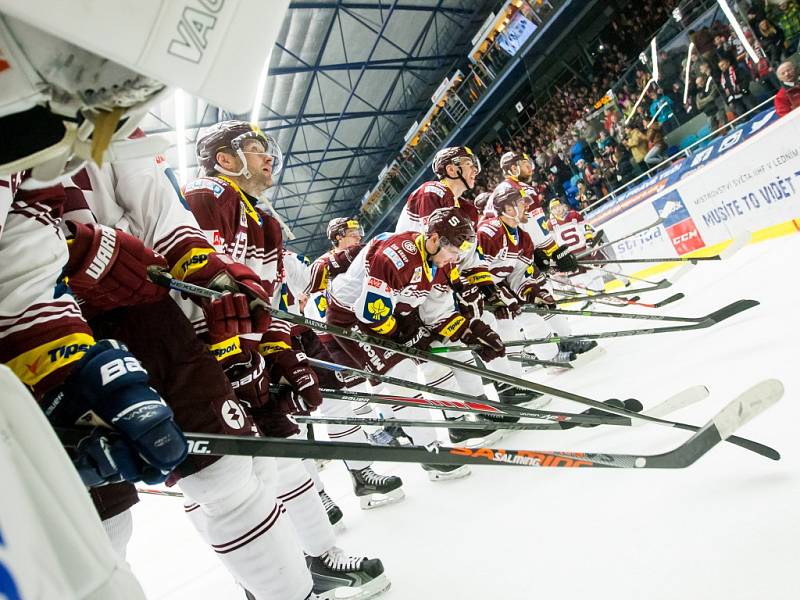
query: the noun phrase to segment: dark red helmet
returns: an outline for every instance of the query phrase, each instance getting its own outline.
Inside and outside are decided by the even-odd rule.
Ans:
[[[474,204],[477,209],[479,213],[484,213],[487,205],[489,202],[492,194],[489,192],[482,192],[475,197]]]
[[[451,245],[463,253],[468,251],[476,244],[476,234],[472,222],[460,209],[453,207],[435,209],[428,218],[425,230],[426,237],[435,233],[439,235],[442,245]]]
[[[513,168],[517,166],[520,161],[526,160],[530,161],[530,157],[525,153],[521,153],[514,151],[510,151],[502,154],[500,161],[501,170],[505,173],[509,173]]]
[[[503,214],[506,207],[515,207],[518,202],[522,200],[527,204],[528,198],[519,190],[510,186],[503,186],[496,190],[492,195],[491,199],[494,209],[498,216]]]
[[[449,163],[458,166],[462,160],[470,160],[475,166],[479,174],[481,170],[481,165],[477,156],[467,147],[457,146],[459,147],[447,147],[440,150],[435,154],[432,164],[432,170],[438,177],[443,178],[447,177],[446,167]]]
[[[330,221],[327,227],[327,237],[335,245],[339,237],[344,237],[348,231],[353,230],[357,231],[360,236],[363,237],[364,233],[363,229],[357,219],[344,217],[342,218],[335,218]]]
[[[202,132],[196,143],[196,150],[198,162],[208,176],[218,173],[233,176],[243,175],[249,177],[246,160],[242,146],[247,139],[254,139],[259,141],[264,145],[265,153],[273,157],[272,170],[273,176],[280,172],[284,163],[282,153],[275,139],[271,136],[262,132],[257,125],[242,121],[229,120],[221,122],[211,126]],[[237,173],[227,171],[217,164],[216,156],[218,152],[226,149],[229,150],[239,157],[243,164],[242,170]]]

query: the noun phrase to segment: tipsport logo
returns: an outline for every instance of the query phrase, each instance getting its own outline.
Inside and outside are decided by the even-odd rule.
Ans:
[[[658,215],[664,219],[663,224],[665,231],[678,255],[682,255],[703,248],[705,244],[695,223],[677,190],[674,190],[653,201],[653,205]]]

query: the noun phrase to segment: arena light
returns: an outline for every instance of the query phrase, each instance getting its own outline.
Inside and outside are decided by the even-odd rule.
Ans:
[[[756,64],[759,62],[760,58],[750,43],[746,38],[742,29],[731,8],[726,0],[716,0],[724,13],[730,24],[752,61]]]
[[[183,90],[176,89],[173,96],[175,117],[175,125],[176,143],[178,158],[178,169],[179,183],[184,186],[188,179],[188,171],[186,149],[185,120],[185,96]]]
[[[250,122],[257,124],[259,119],[266,82],[270,62],[271,52],[269,52],[264,63],[260,74],[260,78],[257,87],[250,116]]]
[[[689,81],[691,70],[692,53],[694,48],[694,43],[690,42],[688,49],[686,60],[685,78],[684,85],[684,94],[683,99],[684,105],[686,104],[688,99]]]

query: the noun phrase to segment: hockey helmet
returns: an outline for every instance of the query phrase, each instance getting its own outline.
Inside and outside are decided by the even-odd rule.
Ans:
[[[364,231],[357,219],[344,217],[345,218],[335,218],[330,221],[327,227],[327,238],[335,245],[340,237],[345,237],[349,231],[355,231],[360,237],[364,238]]]
[[[204,130],[197,140],[196,147],[198,162],[202,167],[207,175],[221,173],[225,175],[250,177],[243,145],[245,141],[252,139],[261,142],[264,148],[264,153],[273,157],[272,170],[273,177],[279,173],[283,165],[282,153],[277,143],[273,137],[262,132],[257,125],[243,121],[229,120],[215,124]],[[242,169],[238,172],[232,172],[225,169],[217,163],[217,153],[224,150],[229,150],[237,156],[242,162]]]
[[[528,199],[520,190],[510,186],[505,186],[493,192],[491,199],[493,208],[498,216],[504,214],[506,208],[513,207],[516,211],[517,205],[521,200],[527,205]]]
[[[484,213],[492,195],[490,192],[482,192],[475,197],[474,204],[480,214]]]
[[[516,176],[519,172],[519,163],[522,161],[526,161],[530,162],[530,158],[528,154],[514,151],[508,151],[501,156],[500,162],[501,170],[507,174],[511,174]]]
[[[427,237],[435,233],[439,236],[441,246],[452,246],[462,256],[469,252],[476,244],[476,234],[472,222],[460,209],[454,207],[438,208],[431,213],[426,224],[425,233]]]
[[[435,154],[432,164],[432,170],[439,178],[447,178],[446,166],[449,164],[459,165],[462,160],[470,160],[479,174],[481,170],[480,161],[470,148],[463,146],[447,147],[440,150]]]
[[[560,198],[555,197],[550,200],[548,207],[549,207],[549,212],[555,216],[562,217],[566,215],[568,211],[568,206],[561,202]]]

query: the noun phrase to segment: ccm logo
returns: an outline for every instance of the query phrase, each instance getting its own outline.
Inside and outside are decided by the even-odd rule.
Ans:
[[[206,440],[188,440],[188,450],[189,454],[210,454],[210,451],[208,447],[210,441]]]
[[[690,231],[673,238],[673,244],[676,244],[684,242],[699,236],[696,230],[694,231]]]

